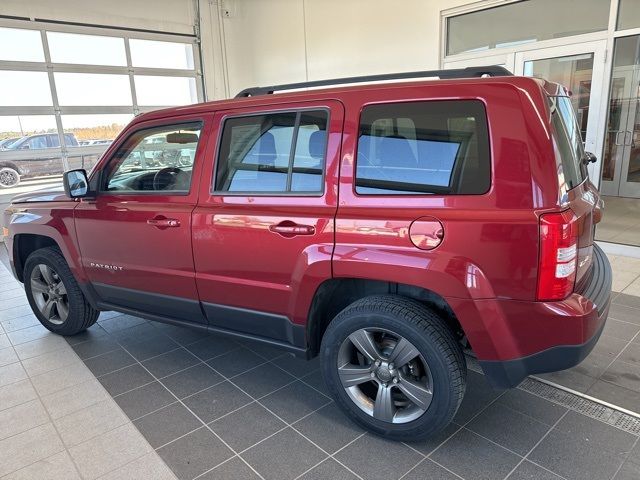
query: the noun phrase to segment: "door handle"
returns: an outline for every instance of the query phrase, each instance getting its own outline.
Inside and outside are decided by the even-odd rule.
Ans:
[[[269,225],[269,230],[274,233],[277,233],[286,237],[292,237],[298,235],[313,235],[315,232],[315,227],[311,225],[301,225],[291,221],[287,220],[274,225]]]
[[[614,140],[614,144],[617,146],[620,146],[624,144],[621,144],[619,138],[621,136],[619,135],[624,133],[626,139],[626,131],[623,131],[621,130],[616,132]]]
[[[167,218],[161,217],[155,217],[155,218],[147,220],[147,224],[154,226],[161,229],[172,227],[180,227],[180,221],[176,219]]]

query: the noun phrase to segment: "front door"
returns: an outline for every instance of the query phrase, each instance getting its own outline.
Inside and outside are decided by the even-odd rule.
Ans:
[[[92,284],[103,302],[126,309],[197,323],[206,323],[199,306],[191,244],[191,214],[197,203],[199,171],[202,167],[201,153],[206,135],[204,118],[183,118],[178,120],[141,124],[126,136],[103,169],[95,199],[82,199],[75,211],[76,230],[84,268]]]
[[[585,150],[596,154],[601,151],[601,138],[598,123],[605,71],[604,66],[606,42],[600,41],[526,51],[516,53],[514,74],[539,77],[565,86],[571,93],[571,102],[577,117],[581,133],[585,146]],[[589,165],[590,178],[594,184],[598,184],[601,159]]]
[[[272,105],[248,110],[240,108],[218,113],[214,122],[218,140],[215,164],[203,172],[200,190],[210,194],[202,198],[193,214],[193,237],[197,284],[203,307],[211,327],[253,336],[303,348],[305,341],[305,323],[310,301],[321,282],[331,277],[331,258],[334,241],[334,219],[337,207],[337,180],[343,117],[343,106],[337,101],[319,101],[281,107]]]
[[[616,38],[614,53],[604,154],[604,166],[602,176],[602,191],[605,195],[640,198],[640,35]]]

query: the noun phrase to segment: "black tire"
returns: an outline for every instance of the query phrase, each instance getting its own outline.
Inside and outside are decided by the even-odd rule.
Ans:
[[[28,257],[25,263],[23,280],[28,301],[35,315],[45,328],[60,335],[69,336],[82,332],[94,324],[97,320],[100,311],[93,308],[86,299],[59,249],[52,247],[47,247],[32,252]],[[32,283],[32,275],[39,276],[43,265],[55,274],[54,278],[64,286],[65,294],[59,295],[60,301],[67,302],[67,313],[62,321],[60,313],[56,319],[55,311],[52,320],[44,315],[37,302],[49,296],[41,297],[37,289],[39,285]]]
[[[321,369],[326,384],[336,402],[349,417],[371,432],[387,438],[402,441],[413,441],[425,439],[444,429],[453,419],[463,399],[466,386],[466,365],[462,350],[445,321],[434,312],[417,301],[394,295],[375,295],[358,300],[339,313],[330,323],[322,339],[320,355]],[[392,415],[393,421],[382,421],[362,409],[350,393],[355,390],[344,387],[339,373],[338,364],[343,362],[343,346],[349,337],[364,329],[372,336],[378,335],[403,338],[420,353],[412,362],[421,361],[426,363],[432,395],[427,407],[418,411],[419,417],[412,419],[416,414],[407,416],[404,423],[395,423],[398,410]],[[380,388],[381,384],[390,389],[401,386],[376,377],[375,381],[363,384],[367,388]],[[372,379],[378,370],[372,363],[369,371]],[[392,381],[402,383],[405,379],[401,377]],[[394,367],[398,376],[400,369],[391,364],[392,372]],[[357,390],[356,397],[360,396],[361,390]],[[407,374],[408,362],[404,370]]]
[[[11,167],[6,166],[2,166],[0,169],[0,188],[8,188],[16,186],[20,183],[20,176],[19,172],[15,169]]]

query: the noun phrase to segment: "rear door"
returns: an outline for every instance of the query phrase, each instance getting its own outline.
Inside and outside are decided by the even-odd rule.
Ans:
[[[217,113],[214,121],[218,145],[210,170],[203,173],[200,200],[193,216],[193,239],[198,291],[210,325],[217,328],[253,335],[289,344],[304,346],[304,328],[310,300],[319,284],[331,276],[331,258],[334,240],[334,219],[337,207],[337,176],[343,117],[343,106],[335,101],[289,104],[286,108],[269,106],[230,110]]]

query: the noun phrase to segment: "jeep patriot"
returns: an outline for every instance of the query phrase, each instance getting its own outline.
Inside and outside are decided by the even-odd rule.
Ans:
[[[93,325],[102,310],[113,310],[154,320],[277,346],[306,358],[319,356],[323,377],[337,404],[355,421],[377,434],[404,441],[430,437],[451,422],[464,396],[466,376],[465,350],[478,360],[489,382],[500,388],[514,387],[529,374],[562,370],[578,364],[590,352],[603,330],[610,302],[611,270],[606,256],[594,242],[594,229],[602,214],[602,201],[586,170],[595,157],[584,151],[570,96],[564,87],[538,79],[513,76],[499,66],[456,70],[364,77],[248,89],[233,99],[157,111],[137,116],[110,146],[91,173],[75,169],[64,174],[64,192],[37,192],[16,197],[5,213],[5,240],[14,274],[24,285],[32,310],[46,328],[61,335],[74,335]],[[339,84],[412,77],[411,81],[348,86]],[[160,161],[179,156],[180,163]],[[439,80],[414,79],[439,75]]]

